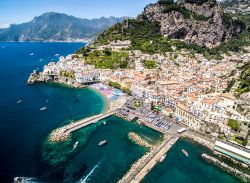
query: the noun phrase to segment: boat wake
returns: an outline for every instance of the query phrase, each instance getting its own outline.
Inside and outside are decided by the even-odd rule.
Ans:
[[[93,175],[94,171],[98,168],[101,162],[102,161],[99,161],[88,174],[84,177],[80,179],[79,183],[87,183],[87,181],[88,181],[90,176]]]

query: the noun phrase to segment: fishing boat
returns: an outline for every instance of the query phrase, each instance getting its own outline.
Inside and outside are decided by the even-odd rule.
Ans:
[[[43,111],[47,109],[46,107],[42,107],[41,109],[40,107],[40,111]]]
[[[22,103],[22,100],[18,100],[17,103],[18,104]]]
[[[101,141],[100,141],[98,145],[101,146],[106,144],[107,142],[107,140],[103,140]]]
[[[182,149],[182,153],[186,156],[188,157],[189,156],[187,151],[184,149]]]
[[[163,162],[165,160],[166,156],[166,154],[162,155],[162,156],[159,161],[159,162]]]
[[[78,141],[76,142],[75,143],[73,147],[74,150],[78,145],[80,143]]]

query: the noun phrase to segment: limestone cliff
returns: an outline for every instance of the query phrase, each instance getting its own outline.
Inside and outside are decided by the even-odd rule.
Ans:
[[[222,10],[215,0],[180,0],[175,3],[170,0],[162,0],[157,3],[148,5],[144,10],[142,14],[137,17],[140,19],[146,19],[151,22],[156,22],[160,24],[161,34],[165,37],[172,39],[178,39],[182,40],[187,43],[192,43],[211,48],[218,46],[222,43],[228,41],[235,36],[239,34],[242,30],[243,25],[239,21],[231,19],[228,15],[224,14]]]

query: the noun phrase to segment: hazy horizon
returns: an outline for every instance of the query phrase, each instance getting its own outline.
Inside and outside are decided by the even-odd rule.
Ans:
[[[98,0],[85,1],[87,0],[59,0],[61,1],[53,0],[38,0],[34,1],[30,0],[24,0],[20,1],[16,0],[1,0],[0,5],[1,16],[0,19],[0,28],[5,28],[12,24],[18,24],[27,22],[32,20],[34,17],[39,16],[47,12],[64,13],[79,18],[85,18],[89,19],[114,16],[115,17],[124,17],[122,16],[134,17],[138,14],[143,11],[143,9],[147,4],[156,2],[158,0],[136,0],[138,1],[130,0],[122,1],[110,0],[106,1]]]

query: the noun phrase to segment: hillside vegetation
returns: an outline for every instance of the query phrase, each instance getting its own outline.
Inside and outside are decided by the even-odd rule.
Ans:
[[[181,40],[168,38],[164,37],[161,32],[161,26],[159,22],[155,22],[149,21],[147,17],[143,13],[136,19],[131,19],[125,20],[121,23],[118,23],[102,33],[98,37],[95,43],[97,45],[107,44],[111,41],[116,40],[132,40],[132,45],[130,50],[138,49],[145,53],[151,53],[149,54],[171,52],[175,47],[177,50],[186,49],[194,53],[203,53],[205,57],[210,59],[215,58],[220,59],[222,54],[231,51],[235,51],[237,52],[241,50],[243,46],[250,45],[250,36],[249,17],[243,15],[233,19],[230,14],[224,14],[223,17],[224,24],[229,26],[231,25],[242,26],[242,32],[234,37],[230,40],[221,44],[215,48],[209,48],[192,43],[187,43]],[[189,18],[195,19],[198,21],[210,21],[210,16],[206,17],[202,15],[198,15],[170,0],[160,0],[158,3],[165,6],[162,11],[168,13],[173,11],[177,11],[184,15],[184,17]]]

